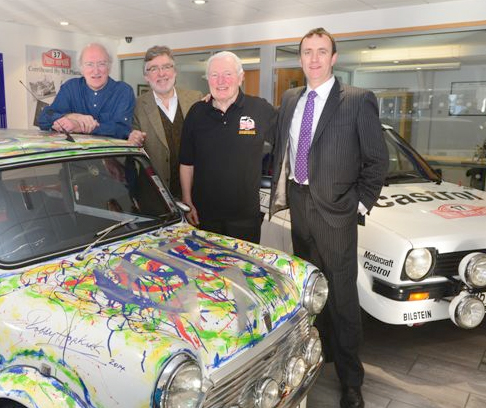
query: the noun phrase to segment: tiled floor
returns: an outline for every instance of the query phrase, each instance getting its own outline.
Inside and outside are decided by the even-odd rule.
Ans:
[[[418,327],[394,326],[382,323],[367,315],[363,315],[365,339],[361,354],[366,373],[362,390],[367,408],[486,408],[486,321],[479,327],[473,330],[467,331],[458,328],[450,320],[431,323]],[[339,408],[339,384],[332,364],[327,364],[321,372],[320,377],[308,396],[307,408]]]

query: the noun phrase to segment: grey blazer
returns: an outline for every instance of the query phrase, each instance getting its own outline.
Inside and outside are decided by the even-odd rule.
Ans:
[[[157,174],[162,178],[166,186],[170,186],[170,151],[160,115],[159,109],[156,103],[152,90],[143,94],[137,98],[134,114],[133,123],[133,129],[139,130],[147,133],[144,145],[144,148],[149,156]],[[199,91],[180,89],[176,87],[177,97],[182,110],[183,117],[185,117],[188,111],[193,104],[201,99],[203,95]]]
[[[335,227],[343,226],[357,221],[357,209],[360,201],[369,211],[378,199],[388,166],[388,154],[378,117],[377,99],[372,92],[342,84],[336,79],[318,123],[309,152],[309,186],[311,195],[321,216],[331,225]],[[294,111],[298,101],[306,88],[300,87],[285,91],[279,113],[277,133],[274,148],[274,162],[270,211],[271,216],[277,211],[287,208],[287,182],[289,171],[288,154],[289,132]]]

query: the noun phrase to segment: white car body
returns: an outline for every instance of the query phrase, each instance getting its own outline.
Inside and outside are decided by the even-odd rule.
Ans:
[[[175,202],[155,172],[144,150],[120,139],[8,129],[0,132],[0,408],[304,408],[306,395],[318,377],[324,360],[318,330],[311,325],[327,299],[327,283],[322,273],[312,264],[277,250],[198,229],[186,223],[180,203]]]
[[[468,295],[481,300],[485,306],[486,286],[471,289],[459,275],[459,264],[464,257],[473,252],[486,253],[486,192],[479,190],[442,181],[427,164],[424,159],[388,127],[383,127],[390,154],[390,168],[387,181],[375,206],[365,220],[365,226],[359,226],[358,241],[358,288],[361,308],[384,323],[400,325],[412,325],[450,318],[457,324],[454,315],[458,297]],[[276,214],[269,223],[267,213],[262,228],[262,243],[292,253],[292,246],[290,234],[290,215],[287,209]],[[435,255],[431,271],[422,279],[410,280],[404,272],[404,266],[408,253],[414,248],[430,248]],[[268,211],[269,191],[261,190],[262,211]],[[476,312],[482,315],[480,303],[476,302]],[[486,271],[481,274],[486,280]],[[409,300],[414,297],[421,300]]]

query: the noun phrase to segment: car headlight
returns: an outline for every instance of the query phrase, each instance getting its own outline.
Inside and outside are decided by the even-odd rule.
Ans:
[[[192,357],[187,354],[177,354],[167,362],[163,369],[156,386],[153,404],[153,408],[197,408],[202,406],[203,399],[202,382],[202,374],[201,369],[198,364]]]
[[[424,279],[432,269],[434,261],[435,250],[433,254],[430,248],[418,248],[416,249],[412,249],[407,255],[405,262],[404,269],[406,276],[410,279],[414,281],[418,281]]]
[[[322,344],[319,335],[318,331],[315,327],[311,327],[310,335],[306,342],[304,346],[304,358],[307,365],[311,367],[319,363],[322,356]]]
[[[328,285],[327,280],[321,272],[315,271],[309,278],[304,290],[303,304],[310,314],[314,315],[320,313],[324,307],[327,300],[328,294]]]
[[[482,288],[486,287],[486,254],[482,253],[470,253],[464,257],[461,261],[459,265],[459,274],[461,278],[469,287],[474,288]]]
[[[286,365],[285,374],[286,384],[292,388],[295,388],[299,386],[303,379],[305,375],[306,371],[306,364],[304,360],[301,356],[292,356],[288,361]]]
[[[477,327],[483,321],[485,314],[485,306],[482,300],[475,296],[463,290],[459,295],[452,299],[451,303],[449,305],[449,314],[452,321],[458,326],[465,329],[471,329]]]
[[[279,401],[279,388],[278,383],[274,380],[270,378],[265,378],[257,384],[256,389],[256,399],[255,403],[256,407],[261,408],[274,408]]]

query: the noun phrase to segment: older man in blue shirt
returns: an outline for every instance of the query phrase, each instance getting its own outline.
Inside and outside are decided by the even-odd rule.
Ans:
[[[81,52],[79,62],[83,77],[70,79],[62,85],[53,103],[43,109],[38,121],[39,127],[44,130],[54,129],[60,131],[109,136],[126,140],[131,130],[132,119],[135,102],[135,98],[133,90],[129,85],[121,81],[116,81],[109,77],[112,60],[104,45],[94,43],[86,46]]]

